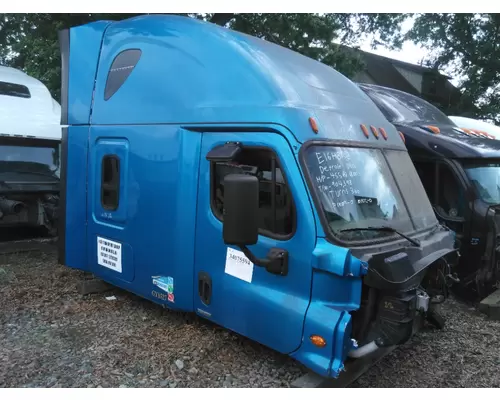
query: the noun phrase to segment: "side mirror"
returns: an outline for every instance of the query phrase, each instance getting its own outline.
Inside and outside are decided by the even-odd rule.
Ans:
[[[224,204],[223,227],[223,239],[225,244],[238,246],[249,260],[256,265],[263,267],[270,273],[277,275],[286,276],[288,273],[288,253],[285,249],[271,248],[265,259],[258,258],[246,247],[256,244],[258,240],[259,192],[259,181],[257,177],[251,175],[235,174],[229,174],[224,179]]]
[[[230,245],[243,246],[247,246],[256,244],[258,240],[258,222],[259,200],[259,182],[257,177],[249,175],[237,174],[229,174],[224,179],[224,204],[223,227],[223,237],[225,244]]]

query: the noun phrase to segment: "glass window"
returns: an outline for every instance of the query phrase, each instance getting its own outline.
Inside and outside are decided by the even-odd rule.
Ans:
[[[137,64],[142,54],[141,50],[137,49],[131,49],[120,52],[115,58],[108,72],[104,93],[104,100],[107,101],[115,94],[128,78]]]
[[[442,112],[436,107],[421,98],[406,93],[393,90],[369,89],[367,93],[375,102],[380,107],[389,110],[392,115],[391,120],[405,121],[408,122],[423,121],[449,125],[454,125],[454,123]]]
[[[0,173],[21,173],[44,174],[48,176],[59,177],[60,169],[60,146],[56,147],[22,146],[6,145],[0,145]]]
[[[4,95],[8,96],[26,98],[30,98],[31,96],[29,89],[26,86],[13,83],[5,82],[0,82],[0,95]]]
[[[405,200],[410,214],[415,224],[417,230],[424,229],[437,223],[437,220],[428,196],[420,178],[407,152],[403,151],[386,150],[385,153],[392,170],[397,183]]]
[[[472,182],[480,198],[488,204],[500,204],[500,163],[468,163],[463,166],[467,175]]]
[[[115,155],[108,155],[102,158],[101,185],[101,203],[103,208],[110,211],[114,211],[118,209],[119,201],[120,177],[120,159]]]
[[[250,174],[259,178],[259,220],[259,226],[262,231],[281,236],[288,236],[294,232],[295,212],[291,195],[285,180],[277,158],[272,151],[265,149],[252,149],[244,148],[233,162],[221,162],[213,163],[212,174],[213,174],[212,201],[215,215],[222,220],[224,205],[224,177],[229,174]]]
[[[433,213],[432,208],[428,201],[424,202],[421,209],[415,213],[415,218],[420,220],[417,224],[412,220],[384,156],[380,149],[357,148],[326,146],[310,146],[305,155],[305,160],[308,172],[319,197],[321,207],[333,234],[343,240],[366,240],[382,238],[393,233],[385,231],[341,231],[346,229],[388,226],[406,233],[413,231],[430,223],[429,215]],[[395,165],[394,169],[412,170],[413,166],[408,158],[400,157],[399,161],[403,165]],[[415,190],[406,185],[404,190],[410,192],[407,196],[415,196]]]
[[[460,183],[449,167],[443,164],[439,164],[438,175],[438,191],[437,208],[439,213],[445,217],[447,216],[456,218],[460,218],[464,217],[466,204],[465,195]]]
[[[431,204],[435,204],[436,200],[436,163],[432,162],[420,161],[414,161],[414,164],[420,179],[424,187]]]

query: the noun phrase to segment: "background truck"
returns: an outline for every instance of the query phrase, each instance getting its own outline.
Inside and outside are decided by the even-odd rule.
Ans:
[[[54,100],[46,87],[41,82],[19,70],[8,67],[0,67],[0,236],[4,239],[13,239],[16,233],[27,228],[35,228],[36,234],[55,236],[57,232],[57,211],[59,194],[61,129],[60,124],[60,105]]]

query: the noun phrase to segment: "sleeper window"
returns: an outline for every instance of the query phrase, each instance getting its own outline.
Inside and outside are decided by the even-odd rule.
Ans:
[[[295,221],[295,212],[290,191],[286,183],[276,155],[271,150],[251,148],[253,149],[243,149],[235,161],[212,163],[212,204],[215,215],[222,220],[224,205],[224,177],[229,174],[249,174],[259,177],[259,228],[270,235],[287,236],[293,233]]]
[[[115,155],[108,155],[103,157],[102,161],[101,182],[101,203],[103,208],[110,211],[114,211],[118,209],[119,201],[120,177],[120,159]]]
[[[109,70],[104,91],[104,100],[107,101],[113,96],[129,77],[142,55],[142,51],[138,49],[130,49],[123,51],[116,56]]]

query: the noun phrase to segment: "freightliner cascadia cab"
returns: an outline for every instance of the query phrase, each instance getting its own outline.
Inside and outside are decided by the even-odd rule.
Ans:
[[[493,291],[500,280],[500,186],[500,142],[486,131],[473,131],[458,126],[437,108],[424,100],[413,95],[390,88],[364,84],[360,86],[373,100],[385,115],[405,137],[407,148],[440,222],[454,231],[460,244],[460,263],[455,270],[461,283],[457,288],[462,293],[479,298],[483,298]]]
[[[48,89],[43,83],[20,70],[0,65],[0,231],[11,238],[12,228],[40,228],[51,235],[57,235],[57,211],[59,191],[61,128],[61,107],[52,97]]]
[[[454,233],[439,225],[400,135],[367,96],[356,85],[330,67],[279,46],[205,22],[183,17],[154,15],[113,22],[96,22],[61,32],[63,68],[63,141],[64,222],[59,261],[69,267],[88,271],[110,283],[175,310],[191,311],[220,325],[292,357],[324,377],[337,377],[347,360],[363,356],[378,348],[400,344],[409,339],[418,309],[431,317],[443,283],[435,277],[447,277],[454,250]]]

